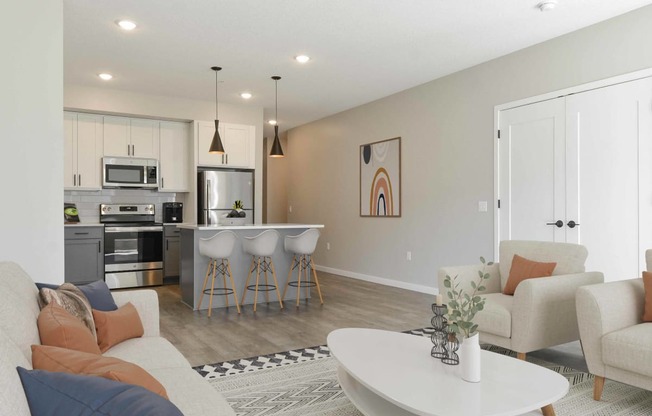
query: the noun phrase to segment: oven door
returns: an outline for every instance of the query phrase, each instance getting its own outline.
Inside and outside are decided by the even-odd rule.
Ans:
[[[163,265],[163,230],[161,226],[110,226],[105,228],[105,272],[115,272],[156,269],[161,269]]]

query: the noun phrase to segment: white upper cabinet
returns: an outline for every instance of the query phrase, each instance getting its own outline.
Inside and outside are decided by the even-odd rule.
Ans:
[[[208,153],[213,136],[215,131],[214,122],[206,122],[200,121],[195,124],[196,128],[197,144],[197,156],[198,166],[234,167],[235,168],[255,168],[255,126],[226,123],[220,123],[220,134],[224,148],[226,153],[222,155]]]
[[[127,157],[152,158],[157,159],[159,152],[159,121],[155,120],[126,118],[127,117],[104,116],[104,156]]]
[[[64,112],[64,189],[73,190],[101,190],[101,161],[103,154],[103,117],[91,114]]]
[[[104,116],[104,156],[127,157],[131,156],[130,137],[130,119],[124,117]]]
[[[130,133],[131,155],[133,157],[158,159],[159,153],[159,126],[160,122],[156,120],[142,119],[130,119]]]
[[[159,161],[160,179],[159,190],[167,192],[188,192],[190,189],[190,126],[188,123],[176,122],[162,122],[160,124],[160,157]]]

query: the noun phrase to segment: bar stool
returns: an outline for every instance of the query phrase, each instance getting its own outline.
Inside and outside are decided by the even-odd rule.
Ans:
[[[238,313],[240,314],[240,307],[238,302],[238,298],[228,258],[232,252],[237,238],[236,234],[230,231],[222,231],[209,238],[201,238],[199,241],[199,250],[200,254],[209,258],[209,262],[206,273],[199,301],[199,307],[201,307],[204,294],[210,293],[208,316],[211,317],[213,296],[218,295],[225,296],[227,309],[229,306],[229,295],[233,295]],[[215,288],[216,273],[220,273],[223,279],[224,287],[220,288]],[[210,289],[206,289],[209,276],[212,271],[212,280]],[[226,274],[230,277],[231,285],[231,289],[227,288]]]
[[[308,299],[309,287],[316,287],[318,292],[321,304],[323,304],[323,300],[317,276],[311,256],[315,252],[316,245],[320,236],[320,232],[316,229],[309,229],[298,235],[285,237],[284,244],[285,250],[294,254],[292,264],[289,271],[288,278],[283,294],[282,299],[284,300],[288,286],[297,287],[297,297],[296,306],[299,307],[301,286],[303,283],[306,294],[306,299]],[[296,281],[291,281],[293,270],[298,267],[298,277]],[[310,274],[307,269],[310,268],[314,277],[314,282],[310,281]],[[305,271],[305,279],[302,283],[302,275]]]
[[[269,291],[276,290],[281,309],[283,304],[280,294],[273,264],[272,257],[277,245],[279,234],[276,230],[267,230],[253,237],[244,237],[243,242],[243,251],[253,256],[251,264],[245,285],[245,289],[240,303],[243,305],[248,291],[255,291],[253,311],[256,312],[257,300],[259,291],[264,291],[266,296],[266,300],[269,305]],[[250,278],[255,269],[256,273],[256,283],[253,285],[249,285]],[[268,284],[267,271],[270,271],[274,281],[274,285]],[[260,284],[260,278],[261,270],[264,274],[265,284]]]

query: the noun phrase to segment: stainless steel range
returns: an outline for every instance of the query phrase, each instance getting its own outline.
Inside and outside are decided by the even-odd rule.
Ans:
[[[112,204],[100,204],[100,222],[105,225],[104,253],[105,257],[105,280],[110,289],[159,285],[163,284],[163,228],[162,224],[155,223],[155,204],[130,204],[126,205]]]

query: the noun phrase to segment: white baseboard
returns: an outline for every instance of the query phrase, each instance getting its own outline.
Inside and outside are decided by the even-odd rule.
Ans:
[[[439,293],[437,288],[390,279],[379,277],[353,272],[319,265],[315,265],[316,270],[347,277],[388,286],[396,287],[413,291],[435,295]]]

